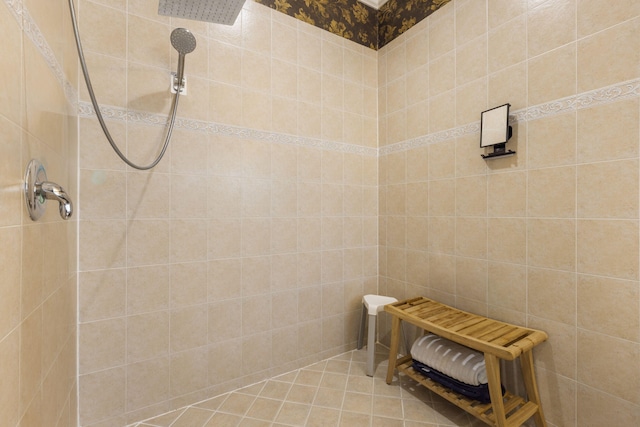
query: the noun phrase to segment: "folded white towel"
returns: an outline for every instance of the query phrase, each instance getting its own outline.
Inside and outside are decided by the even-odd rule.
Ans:
[[[428,334],[416,340],[411,349],[411,354],[414,359],[442,373],[467,384],[474,385],[487,384],[487,379],[486,370],[483,353],[474,350],[445,339],[433,334]]]

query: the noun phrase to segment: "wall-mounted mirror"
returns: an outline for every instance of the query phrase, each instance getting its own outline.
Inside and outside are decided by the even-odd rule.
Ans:
[[[506,151],[506,144],[512,135],[512,128],[508,123],[509,111],[510,105],[509,103],[482,112],[481,117],[481,124],[480,147],[483,148],[492,146],[494,151],[491,153],[482,155],[483,158],[488,158],[515,154],[515,152],[510,150]]]

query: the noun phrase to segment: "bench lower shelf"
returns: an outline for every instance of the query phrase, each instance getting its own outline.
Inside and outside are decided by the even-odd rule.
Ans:
[[[457,406],[489,425],[496,426],[496,418],[493,412],[493,408],[491,403],[482,403],[459,394],[426,377],[413,369],[413,362],[409,356],[398,359],[396,368],[423,386]],[[507,425],[519,426],[534,414],[538,409],[538,405],[530,401],[526,401],[521,397],[506,391],[503,399],[506,416]]]

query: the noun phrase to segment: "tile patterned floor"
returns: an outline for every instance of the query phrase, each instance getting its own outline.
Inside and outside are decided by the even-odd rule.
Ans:
[[[365,376],[366,350],[355,350],[298,370],[287,373],[261,382],[136,424],[131,427],[237,427],[289,426],[348,427],[479,427],[485,425],[403,375],[388,386],[385,381],[387,364],[385,360],[387,350],[382,348],[376,356],[377,368],[373,378]]]

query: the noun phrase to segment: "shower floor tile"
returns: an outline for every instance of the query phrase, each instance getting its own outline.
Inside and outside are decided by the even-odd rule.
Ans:
[[[290,372],[135,424],[128,427],[251,427],[255,426],[362,427],[477,427],[486,425],[445,400],[425,389],[404,375],[388,386],[385,381],[388,349],[379,347],[376,355],[377,367],[373,378],[365,375],[366,350],[355,350],[295,371]]]

